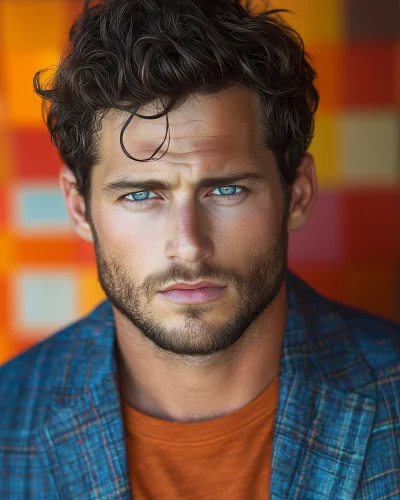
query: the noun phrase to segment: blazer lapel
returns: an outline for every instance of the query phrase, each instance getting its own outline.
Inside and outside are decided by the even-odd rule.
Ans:
[[[124,430],[116,384],[114,378],[110,378],[86,394],[82,398],[76,406],[68,407],[57,413],[51,422],[40,430],[39,436],[40,444],[60,497],[67,500],[86,499],[113,499],[127,500],[131,498],[125,446]]]
[[[365,453],[375,414],[375,400],[353,393],[346,393],[335,391],[326,383],[313,383],[293,374],[282,374],[280,378],[280,391],[275,423],[270,500],[296,500],[338,498],[353,499],[358,485]]]
[[[345,498],[351,500],[356,494],[368,442],[376,411],[376,389],[370,369],[360,354],[359,348],[343,323],[340,315],[335,313],[334,308],[290,272],[288,278],[288,316],[281,354],[279,399],[275,419],[271,484],[271,500],[325,500],[329,498]]]
[[[91,323],[71,348],[71,359],[74,363],[74,367],[54,381],[55,390],[50,402],[51,416],[46,424],[38,430],[38,447],[51,474],[60,498],[67,500],[86,499],[129,500],[131,496],[125,445],[125,437],[118,386],[115,334],[111,309],[108,304],[103,304],[100,309],[99,320]]]

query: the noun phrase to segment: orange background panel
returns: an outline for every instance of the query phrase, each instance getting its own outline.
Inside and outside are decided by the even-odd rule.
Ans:
[[[4,63],[5,73],[3,77],[5,82],[4,86],[8,99],[6,108],[7,114],[7,122],[11,125],[36,126],[40,126],[44,127],[43,123],[40,98],[36,95],[33,89],[33,77],[37,70],[44,67],[54,66],[57,60],[58,56],[57,52],[35,53],[23,52],[14,52],[4,56]]]
[[[104,293],[100,286],[97,275],[96,269],[92,267],[87,268],[85,267],[79,269],[79,295],[77,299],[79,310],[79,315],[84,315],[93,308],[101,301],[105,299]]]
[[[12,333],[10,327],[11,320],[12,308],[10,293],[10,282],[9,277],[4,275],[0,272],[0,288],[1,292],[0,309],[0,315],[1,333],[0,337],[5,337],[5,333],[2,332]]]
[[[60,264],[70,265],[75,262],[75,258],[77,245],[77,240],[73,237],[65,237],[43,236],[39,237],[35,236],[19,236],[15,243],[15,251],[19,262],[23,265],[46,264],[50,267],[55,263],[58,268]]]
[[[372,264],[361,264],[311,265],[297,264],[293,269],[303,278],[314,285],[320,293],[331,299],[352,307],[357,307],[378,316],[395,320],[399,320],[399,310],[400,290],[398,278],[400,270],[398,264],[381,262]]]
[[[306,47],[306,51],[310,54],[313,65],[317,70],[316,86],[320,94],[319,113],[327,111],[331,111],[336,109],[343,104],[344,94],[344,74],[342,70],[344,59],[344,46],[340,43],[330,43],[318,44],[314,43]]]
[[[0,340],[0,365],[17,355],[24,350],[31,346],[29,345],[21,346],[17,341],[14,335],[9,332],[3,328],[1,333]]]
[[[63,0],[2,0],[0,3],[0,21],[1,33],[0,37],[2,45],[5,50],[26,51],[30,52],[40,50],[47,51],[52,48],[57,51],[65,38],[65,19],[67,11],[67,2]]]
[[[14,237],[10,234],[4,231],[0,231],[0,274],[4,275],[10,271],[16,263],[15,252],[15,248]]]
[[[343,14],[343,0],[272,0],[271,4],[273,8],[286,9],[290,10],[294,14],[288,13],[282,16],[288,23],[292,27],[300,33],[306,45],[316,42],[321,43],[336,41],[341,38],[344,28],[343,23],[341,22]]]

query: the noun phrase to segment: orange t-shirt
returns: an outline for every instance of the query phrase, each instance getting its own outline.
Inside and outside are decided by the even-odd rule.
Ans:
[[[194,500],[268,500],[269,495],[274,418],[278,397],[278,375],[262,393],[244,407],[222,417],[203,421],[185,423],[168,421],[151,417],[129,406],[126,401],[122,401],[122,407],[126,433],[126,442],[130,481],[133,499]]]

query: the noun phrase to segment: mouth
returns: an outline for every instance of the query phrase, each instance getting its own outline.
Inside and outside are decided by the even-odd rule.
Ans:
[[[225,285],[221,285],[214,282],[208,281],[199,281],[201,282],[193,283],[187,283],[183,282],[179,283],[180,282],[174,283],[174,284],[167,287],[163,290],[161,290],[161,292],[165,292],[170,290],[179,289],[179,290],[188,289],[190,290],[202,288],[221,288]]]
[[[227,287],[221,287],[211,286],[195,288],[193,286],[189,288],[175,288],[158,292],[162,298],[174,303],[181,304],[203,304],[215,300],[225,293]]]

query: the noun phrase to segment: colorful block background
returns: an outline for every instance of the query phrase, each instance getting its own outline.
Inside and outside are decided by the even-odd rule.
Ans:
[[[320,188],[319,202],[307,227],[291,235],[290,262],[292,268],[328,296],[400,322],[400,0],[273,0],[272,6],[291,9],[293,13],[284,16],[303,36],[306,48],[313,58],[319,75],[317,82],[321,95],[321,104],[316,119],[316,134],[310,150],[316,159]],[[41,118],[40,100],[32,92],[32,79],[36,70],[56,64],[67,40],[68,28],[83,2],[72,0],[0,0],[0,334],[0,364],[52,333],[61,326],[88,312],[104,296],[97,281],[93,249],[72,233],[58,186],[58,173],[61,163]]]

